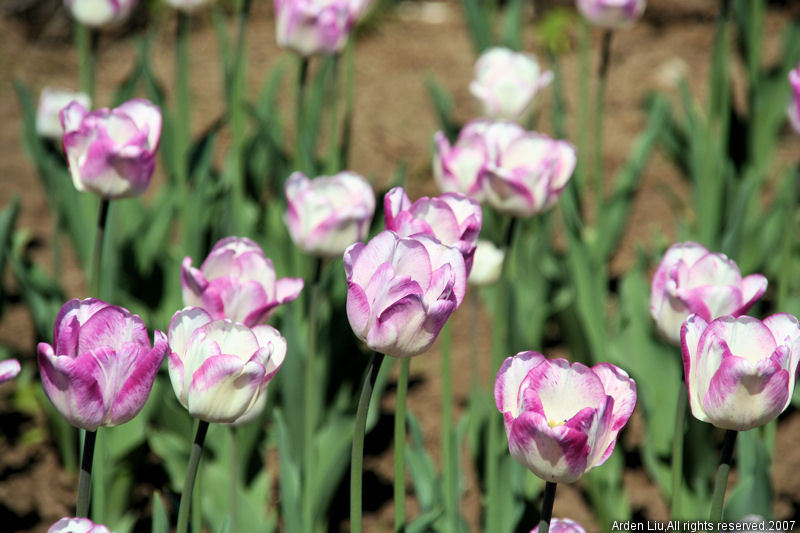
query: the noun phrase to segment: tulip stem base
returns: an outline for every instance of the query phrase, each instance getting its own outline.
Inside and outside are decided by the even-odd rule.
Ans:
[[[681,509],[681,494],[683,463],[684,439],[684,429],[688,395],[685,382],[682,378],[679,385],[678,398],[675,421],[672,451],[672,482],[671,505],[671,519],[680,519]]]
[[[351,455],[350,504],[350,533],[362,533],[362,493],[363,459],[364,438],[370,401],[374,387],[384,355],[376,352],[372,356],[364,381],[357,409]],[[180,531],[177,533],[185,533]]]
[[[730,472],[736,438],[739,433],[735,430],[728,429],[725,434],[720,460],[716,475],[714,489],[712,496],[711,508],[709,517],[710,521],[717,523],[721,521],[723,513],[724,504],[724,500],[729,472]]]
[[[179,508],[177,528],[177,533],[187,533],[191,508],[192,496],[193,490],[204,443],[209,425],[209,423],[201,420],[198,425],[187,468],[186,476],[180,501]]]
[[[553,482],[546,482],[542,502],[542,508],[540,516],[539,529],[539,533],[548,533],[552,516],[552,511],[556,492],[557,484]]]
[[[76,517],[88,517],[89,506],[90,502],[92,468],[97,431],[87,431],[85,433],[82,453],[81,468],[79,476],[78,493]]]
[[[394,533],[401,533],[405,531],[405,497],[406,493],[405,478],[405,460],[406,422],[406,402],[411,358],[403,358],[400,362],[400,367],[397,382],[397,389],[394,431],[394,481],[393,490],[395,515],[394,520]]]

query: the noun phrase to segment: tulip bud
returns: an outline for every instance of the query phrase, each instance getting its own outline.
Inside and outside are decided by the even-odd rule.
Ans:
[[[46,87],[42,91],[40,95],[36,119],[36,130],[38,134],[43,137],[55,139],[62,139],[64,132],[61,122],[60,115],[60,111],[72,102],[75,101],[85,108],[91,108],[91,102],[88,94]]]
[[[302,250],[320,256],[340,256],[348,246],[366,238],[375,208],[375,197],[372,187],[363,177],[351,172],[342,172],[330,177],[324,176],[309,180],[302,172],[295,172],[288,179],[285,186],[287,205],[286,223],[293,241]]]
[[[283,278],[278,280],[271,260],[265,257],[261,247],[250,239],[237,237],[227,237],[217,242],[199,269],[193,268],[190,256],[184,259],[181,269],[181,281],[184,305],[201,307],[215,320],[225,318],[252,327],[267,320],[278,306],[296,299],[303,287],[303,280],[299,278]]]
[[[359,0],[274,0],[277,38],[278,45],[289,49],[305,57],[317,54],[331,54],[339,52],[344,48],[351,30],[357,20],[366,8],[367,2]]]
[[[158,107],[144,99],[134,99],[111,110],[105,108],[90,112],[81,104],[73,101],[61,111],[61,122],[64,131],[63,146],[68,160],[70,173],[76,188],[81,191],[88,190],[104,198],[111,199],[136,196],[142,194],[150,183],[155,167],[155,156],[161,133],[161,113]]]
[[[89,518],[70,518],[66,517],[60,519],[49,528],[47,533],[112,533],[106,526],[99,524],[94,524]]]
[[[650,302],[651,314],[659,330],[674,344],[680,343],[681,326],[690,314],[696,313],[707,322],[724,315],[739,315],[747,311],[766,291],[767,279],[758,273],[742,278],[738,265],[723,254],[709,252],[706,248],[696,242],[685,242],[672,245],[664,255],[653,277]]]
[[[571,364],[563,359],[547,359],[537,352],[527,351],[506,359],[497,373],[494,390],[497,409],[503,414],[510,452],[513,458],[545,481],[554,482],[574,482],[589,470],[604,463],[613,451],[617,436],[632,414],[637,398],[635,383],[624,371],[609,363],[600,363],[590,368],[580,363]]]
[[[787,113],[790,123],[796,132],[800,135],[800,65],[795,69],[790,71],[789,76],[789,80],[792,91],[789,104],[787,109]]]
[[[605,28],[612,29],[626,26],[631,24],[643,15],[646,5],[646,0],[577,0],[577,6],[582,15],[593,24]]]
[[[385,229],[396,232],[400,237],[408,237],[426,234],[432,236],[444,245],[455,247],[461,252],[467,273],[471,271],[478,236],[482,225],[482,211],[478,202],[460,193],[446,193],[434,198],[422,197],[412,204],[402,187],[395,187],[384,196]]]
[[[167,346],[166,338],[161,331],[154,332],[155,342],[151,349],[146,328],[140,317],[121,307],[110,305],[99,300],[90,298],[85,300],[70,300],[60,310],[55,321],[53,345],[40,342],[38,346],[38,361],[44,390],[50,400],[62,416],[73,425],[91,431],[101,426],[114,426],[129,421],[140,411],[149,395],[157,372],[166,354]]]
[[[250,328],[240,323],[235,323],[228,320],[214,320],[204,309],[193,307],[178,312],[173,316],[168,333],[170,352],[168,362],[170,379],[177,398],[192,416],[208,422],[231,423],[248,414],[258,403],[258,397],[266,392],[266,387],[281,366],[286,352],[286,341],[275,328],[265,325]]]
[[[94,28],[110,27],[120,23],[128,17],[138,1],[136,0],[64,0],[66,6],[70,11],[75,20],[84,25]]]
[[[358,243],[350,246],[344,254],[344,263],[348,287],[346,308],[349,321],[354,333],[372,349],[380,353],[395,357],[407,357],[419,354],[430,348],[450,315],[462,302],[465,292],[466,273],[463,258],[457,249],[443,245],[425,234],[403,239],[392,231],[383,231],[366,244]]]
[[[470,273],[467,282],[476,286],[483,286],[495,283],[501,275],[503,262],[505,257],[505,250],[496,247],[491,241],[483,240],[478,240],[474,256],[474,260],[473,267]]]
[[[785,410],[791,399],[800,359],[800,325],[793,315],[779,313],[766,318],[763,322],[748,316],[723,316],[708,323],[699,315],[691,315],[681,328],[682,354],[690,407],[695,418],[720,428],[744,431],[767,424]]]
[[[519,121],[529,109],[537,92],[552,81],[553,75],[551,71],[542,72],[535,57],[530,54],[518,53],[506,48],[494,47],[486,50],[479,58],[475,66],[475,77],[470,86],[471,93],[482,103],[485,116],[491,119],[503,119]]]
[[[563,519],[553,518],[550,522],[549,533],[587,533],[580,523],[570,519]],[[539,528],[538,526],[532,530],[531,533],[539,533]]]
[[[4,383],[13,379],[19,374],[21,370],[21,366],[18,360],[14,359],[8,359],[0,362],[0,384]]]

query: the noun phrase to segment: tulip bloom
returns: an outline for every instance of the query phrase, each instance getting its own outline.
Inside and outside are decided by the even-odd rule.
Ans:
[[[100,28],[113,26],[125,20],[130,14],[138,0],[64,0],[65,5],[69,10],[75,20],[84,25],[94,28]]]
[[[468,283],[477,286],[483,286],[495,283],[500,277],[505,256],[505,250],[496,247],[491,241],[483,240],[478,240],[474,256],[473,267],[469,274]]]
[[[800,64],[798,67],[790,71],[789,76],[789,80],[792,91],[789,105],[787,109],[787,113],[790,123],[796,132],[800,135]]]
[[[553,75],[551,71],[542,72],[534,55],[515,52],[507,48],[495,47],[486,50],[478,59],[475,66],[475,77],[470,86],[470,91],[481,103],[486,117],[492,119],[520,120],[530,108],[536,93],[552,81]]]
[[[0,384],[4,383],[13,379],[18,375],[21,370],[21,366],[18,360],[14,359],[8,359],[0,362]]]
[[[402,187],[395,187],[384,196],[385,227],[403,237],[408,237],[423,234],[433,236],[443,244],[457,248],[463,256],[467,275],[471,270],[479,233],[482,225],[482,211],[478,202],[460,193],[446,193],[434,198],[423,197],[412,203]]]
[[[785,410],[791,399],[800,359],[800,326],[795,316],[781,313],[766,318],[763,322],[748,316],[735,317],[731,316],[720,317],[709,323],[698,315],[692,315],[683,325],[681,331],[682,354],[689,401],[693,415],[699,420],[710,423],[719,428],[744,431],[766,424]]]
[[[107,527],[101,524],[96,524],[87,518],[70,518],[66,517],[60,519],[49,528],[47,533],[111,533]]]
[[[690,314],[696,313],[707,322],[724,315],[740,315],[747,311],[763,294],[767,287],[767,279],[758,273],[742,278],[738,265],[723,254],[709,252],[706,248],[695,242],[676,243],[668,249],[655,272],[652,283],[650,305],[651,314],[659,330],[673,343],[679,343],[681,326]]]
[[[299,278],[284,278],[277,280],[274,267],[270,259],[265,257],[261,247],[250,239],[237,237],[226,237],[217,242],[199,269],[193,268],[190,256],[184,259],[181,270],[181,280],[184,305],[203,308],[214,319],[228,319],[252,327],[267,320],[277,306],[295,300],[303,287],[303,280]]]
[[[320,256],[340,256],[348,246],[366,238],[375,208],[375,196],[371,185],[362,177],[352,172],[342,172],[332,176],[324,176],[309,180],[302,172],[294,172],[286,182],[285,189],[288,210],[286,216],[286,223],[293,241],[302,250]]]
[[[60,111],[72,102],[75,101],[85,108],[91,108],[91,101],[89,96],[83,93],[47,87],[42,90],[40,95],[36,118],[36,128],[37,134],[43,137],[55,139],[61,139],[64,133],[61,122],[60,115]]]
[[[503,415],[511,456],[547,482],[574,482],[589,470],[604,463],[613,451],[617,436],[632,414],[637,398],[635,383],[624,371],[609,363],[600,363],[590,368],[580,363],[569,364],[565,359],[548,359],[535,351],[526,351],[506,359],[498,371],[494,391],[497,408]]]
[[[279,46],[286,48],[306,57],[318,54],[331,54],[339,52],[344,48],[352,28],[366,7],[366,2],[355,0],[274,0],[277,40]]]
[[[145,99],[133,99],[111,110],[105,108],[90,112],[78,102],[73,101],[60,112],[61,123],[64,131],[63,145],[68,161],[70,173],[76,188],[81,191],[88,190],[106,199],[111,199],[137,196],[143,193],[149,184],[155,168],[155,155],[160,140],[162,119],[160,109]]]
[[[154,332],[155,342],[151,349],[146,328],[140,317],[121,307],[110,305],[99,300],[91,298],[83,300],[74,299],[67,302],[60,310],[55,321],[53,345],[40,342],[38,346],[38,361],[45,393],[62,416],[73,425],[93,432],[100,426],[115,426],[128,421],[138,414],[149,395],[157,372],[166,354],[168,341],[161,331]]]
[[[170,351],[168,361],[169,374],[175,394],[182,405],[195,417],[207,422],[231,423],[248,414],[258,403],[259,396],[265,393],[266,386],[281,366],[286,352],[286,341],[275,328],[265,325],[250,328],[240,323],[235,323],[228,320],[215,320],[203,309],[194,307],[181,310],[173,316],[168,333]]]
[[[408,357],[422,353],[432,345],[448,318],[462,302],[465,293],[466,275],[463,257],[457,249],[443,245],[428,235],[404,238],[391,231],[383,231],[366,244],[357,243],[349,247],[343,256],[348,287],[346,308],[349,321],[356,335],[376,352],[395,357]]]
[[[593,24],[605,28],[612,29],[629,25],[642,16],[646,6],[646,0],[577,0],[577,6],[582,15]]]
[[[553,518],[550,523],[549,533],[586,533],[586,530],[582,527],[580,523],[570,519],[563,519]],[[531,533],[539,533],[539,526],[538,526],[532,530]]]

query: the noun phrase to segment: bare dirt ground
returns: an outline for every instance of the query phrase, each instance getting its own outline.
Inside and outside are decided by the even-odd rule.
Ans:
[[[463,123],[480,113],[468,90],[474,57],[458,2],[428,3],[412,2],[388,13],[375,27],[359,36],[356,59],[354,143],[351,168],[379,183],[385,183],[401,160],[409,166],[411,196],[437,193],[430,174],[431,136],[438,127],[422,77],[429,71],[454,94],[457,118]],[[694,94],[703,99],[707,78],[716,2],[710,0],[652,1],[642,22],[614,36],[605,125],[605,169],[608,176],[622,165],[645,119],[640,102],[649,91],[660,90],[676,96],[669,74],[677,68],[685,73]],[[0,17],[0,206],[7,205],[14,195],[21,195],[22,209],[19,223],[43,243],[38,257],[47,261],[53,234],[46,198],[19,142],[20,111],[11,81],[18,77],[37,92],[44,86],[77,87],[77,56],[68,38],[68,23],[55,22],[39,35],[32,35],[19,20]],[[48,524],[66,513],[72,504],[74,485],[58,464],[57,454],[48,444],[29,449],[9,448],[0,438],[0,524],[5,513],[41,518],[41,522],[28,524],[29,531],[45,531]],[[622,272],[631,264],[636,244],[647,246],[656,231],[674,237],[675,199],[686,198],[686,185],[664,155],[657,153],[648,165],[632,214],[622,249],[613,261],[612,271]],[[193,130],[202,132],[222,111],[222,83],[215,32],[206,13],[195,19],[192,40]],[[800,447],[795,445],[800,435],[800,416],[794,412],[779,424],[774,481],[777,517],[796,517],[800,511]],[[426,408],[440,403],[439,351],[437,346],[430,353],[413,361],[409,408],[420,418],[428,448],[439,462],[439,410]],[[254,95],[276,61],[288,59],[275,45],[271,2],[256,2],[248,31],[250,95]],[[130,37],[103,37],[98,70],[99,105],[106,103],[112,90],[133,67],[134,53]],[[454,318],[454,390],[459,413],[469,394],[470,368],[466,361],[471,325],[469,306],[465,306]],[[633,507],[643,518],[667,520],[667,507],[657,488],[649,482],[641,470],[633,470],[625,478]],[[11,307],[0,322],[0,342],[17,348],[33,361],[34,353],[32,325],[22,304]],[[162,81],[172,80],[171,13],[156,22],[156,38],[152,48],[155,72]],[[597,524],[578,486],[560,488],[553,515],[573,517],[597,532]],[[766,62],[775,60],[780,46],[780,30],[796,11],[775,7],[767,18]],[[567,103],[575,116],[578,70],[576,53],[566,55],[563,66]],[[381,482],[392,483],[391,446],[365,461]],[[469,521],[478,531],[480,504],[473,473],[468,472],[469,487],[462,505]],[[85,286],[75,262],[67,256],[64,283],[70,297],[84,296]],[[774,172],[800,159],[800,142],[787,131]],[[367,518],[367,531],[391,531],[392,507],[389,500]],[[481,332],[476,338],[482,359],[481,376],[488,383],[489,325],[481,319]],[[41,420],[15,420],[7,401],[0,415],[17,426],[43,424]],[[525,37],[526,50],[537,51],[539,44],[531,23]],[[291,117],[289,99],[279,112]],[[390,393],[384,400],[388,411],[395,403]],[[414,503],[409,502],[410,517],[417,515]],[[11,384],[0,395],[7,400]],[[570,121],[568,130],[574,134],[576,125]],[[539,106],[547,110],[547,97]]]

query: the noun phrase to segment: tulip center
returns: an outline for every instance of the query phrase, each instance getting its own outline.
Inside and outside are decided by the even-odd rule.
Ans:
[[[562,421],[558,422],[560,421],[552,420],[553,419],[549,420],[548,419],[548,423],[551,428],[555,428],[553,427],[564,425],[566,422],[566,420]]]

